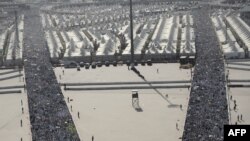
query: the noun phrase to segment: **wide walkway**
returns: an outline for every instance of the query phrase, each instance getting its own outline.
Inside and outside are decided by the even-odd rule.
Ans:
[[[65,102],[51,65],[49,58],[49,53],[46,47],[41,23],[38,8],[32,8],[25,12],[24,23],[24,64],[28,95],[28,100],[30,116],[30,120],[32,127],[31,129],[32,133],[32,139],[36,141],[76,141],[80,140],[77,133],[71,116]]]
[[[229,123],[228,115],[227,96],[226,92],[225,71],[223,57],[222,53],[220,50],[218,41],[207,9],[205,6],[200,9],[194,10],[194,18],[196,30],[196,46],[197,54],[196,63],[190,96],[189,104],[187,114],[184,130],[183,136],[183,140],[211,140],[215,141],[219,140],[223,140],[223,125]]]

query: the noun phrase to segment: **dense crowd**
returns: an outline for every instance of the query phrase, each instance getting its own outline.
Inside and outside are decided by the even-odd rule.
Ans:
[[[214,29],[210,18],[208,9],[205,6],[199,9],[195,9],[193,12],[195,25],[196,39],[196,48],[197,52],[196,59],[196,67],[195,67],[193,80],[189,103],[183,136],[183,140],[211,140],[215,141],[219,140],[223,140],[223,125],[229,122],[226,91],[225,72],[223,55],[220,49],[220,46]]]
[[[29,109],[32,135],[33,140],[40,141],[50,141],[54,140],[59,141],[78,141],[80,140],[76,130],[71,116],[66,104],[62,93],[58,84],[54,73],[53,68],[50,62],[49,52],[45,42],[41,24],[39,14],[38,8],[32,8],[25,12],[24,27],[24,62],[26,81],[28,96]]]

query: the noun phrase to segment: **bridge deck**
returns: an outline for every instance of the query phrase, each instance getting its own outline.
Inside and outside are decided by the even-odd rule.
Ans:
[[[194,20],[196,29],[196,48],[197,52],[196,65],[194,72],[194,74],[191,91],[184,132],[183,135],[183,140],[223,140],[223,125],[228,123],[229,121],[227,104],[227,100],[224,64],[215,31],[213,28],[207,9],[203,7],[194,11]]]
[[[54,140],[61,141],[78,141],[80,140],[77,133],[71,116],[64,100],[62,93],[58,84],[56,78],[49,60],[49,53],[45,45],[43,34],[42,27],[39,14],[38,8],[33,8],[30,10],[26,11],[25,15],[24,26],[24,62],[25,72],[27,87],[29,108],[32,136],[33,140],[38,141],[50,141]]]

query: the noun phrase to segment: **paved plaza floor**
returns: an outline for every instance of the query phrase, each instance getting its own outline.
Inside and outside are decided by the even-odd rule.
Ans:
[[[73,117],[78,132],[82,140],[90,140],[93,135],[95,140],[110,141],[149,141],[156,140],[161,141],[166,140],[181,140],[183,131],[190,91],[186,88],[180,88],[178,89],[148,89],[138,90],[139,96],[139,104],[143,112],[139,112],[134,109],[132,105],[132,94],[131,90],[109,90],[87,91],[63,91],[66,101],[69,108]],[[144,81],[124,65],[123,66],[113,67],[114,66],[97,68],[93,70],[89,70],[81,69],[81,71],[77,71],[76,69],[64,69],[64,75],[61,68],[55,68],[56,75],[61,83],[108,82],[131,82]],[[179,69],[179,64],[155,64],[152,66],[138,66],[137,68],[140,72],[149,81],[190,80],[190,70]]]
[[[20,141],[22,137],[22,141],[31,141],[31,134],[30,127],[29,114],[27,98],[27,95],[26,90],[25,92],[23,88],[17,88],[15,89],[10,89],[13,90],[19,90],[23,91],[21,93],[1,94],[0,95],[0,109],[1,113],[0,120],[0,139],[4,141]],[[24,85],[23,78],[23,76],[19,76],[21,77],[17,77],[1,81],[0,82],[0,87],[11,86]],[[1,73],[0,78],[4,78],[16,75],[23,74],[23,71],[20,72],[16,71],[18,72],[14,72],[7,74],[2,74]],[[7,70],[0,70],[0,73],[10,72],[14,70],[9,69]],[[9,91],[7,90],[0,90],[0,92],[3,91]]]
[[[231,121],[232,124],[241,124],[250,124],[250,114],[249,110],[250,102],[249,104],[250,98],[250,92],[249,87],[244,87],[246,88],[231,88],[228,90],[230,107]],[[249,61],[247,62],[238,62],[231,64],[229,62],[228,68],[229,66],[229,79],[236,80],[250,80],[250,63]],[[238,82],[234,83],[237,84],[250,84],[248,81],[248,83]],[[234,110],[234,101],[236,101],[236,110]],[[232,96],[232,98],[230,101],[230,96]],[[242,116],[242,121],[241,118],[241,114]],[[238,121],[238,117],[239,115],[239,119]]]

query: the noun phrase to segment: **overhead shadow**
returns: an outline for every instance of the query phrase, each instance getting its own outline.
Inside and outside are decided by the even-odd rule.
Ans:
[[[143,110],[140,106],[139,103],[139,99],[132,99],[132,105],[134,109],[138,112],[143,112]]]
[[[148,82],[144,76],[134,67],[133,67],[130,69],[134,71],[132,72],[134,72],[142,79],[157,93],[158,94],[166,101],[171,105],[175,105],[166,97],[157,89],[149,82]]]

